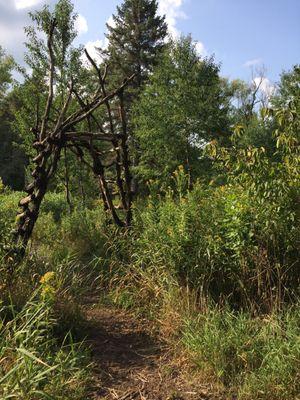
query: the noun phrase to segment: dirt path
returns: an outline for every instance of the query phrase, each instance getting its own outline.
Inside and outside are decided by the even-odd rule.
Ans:
[[[95,367],[94,371],[96,384],[90,396],[91,400],[180,400],[221,400],[223,397],[213,395],[210,385],[201,384],[193,378],[194,382],[187,382],[191,379],[184,378],[184,373],[180,361],[175,361],[165,345],[158,340],[151,337],[144,321],[138,321],[126,312],[109,307],[89,306],[85,311],[87,325],[88,339],[90,343]]]

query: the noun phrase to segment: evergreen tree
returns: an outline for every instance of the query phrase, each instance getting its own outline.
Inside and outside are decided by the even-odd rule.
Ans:
[[[149,74],[152,70],[165,46],[165,39],[167,35],[167,26],[165,18],[157,15],[158,5],[157,0],[124,0],[123,4],[117,7],[117,12],[113,16],[113,24],[107,24],[108,32],[107,37],[109,44],[107,49],[103,52],[104,58],[110,69],[110,82],[113,86],[117,86],[127,77],[136,74],[136,77],[132,83],[125,97],[125,107],[128,113],[131,108],[132,102],[138,95]],[[131,150],[136,150],[139,146],[135,137],[131,136]],[[137,193],[137,182],[134,175],[132,188],[133,192]],[[132,162],[135,167],[138,163],[138,159],[134,157]],[[131,117],[127,123],[131,124]]]
[[[122,80],[136,72],[135,88],[139,88],[145,80],[151,70],[164,46],[164,40],[167,34],[167,25],[164,17],[157,16],[157,11],[158,5],[156,0],[125,0],[122,5],[117,7],[117,12],[113,17],[114,24],[107,24],[108,31],[107,38],[109,42],[108,48],[104,53],[117,79]]]

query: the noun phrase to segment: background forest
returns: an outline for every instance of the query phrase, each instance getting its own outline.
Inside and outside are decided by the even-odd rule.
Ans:
[[[201,57],[191,36],[170,37],[164,17],[158,16],[156,0],[125,0],[117,8],[107,34],[108,46],[98,50],[103,62],[89,60],[82,47],[74,47],[76,15],[71,0],[60,0],[53,6],[31,13],[32,25],[26,28],[27,41],[26,68],[19,65],[0,47],[0,399],[87,399],[112,397],[92,397],[94,378],[91,355],[86,340],[84,308],[90,298],[98,304],[125,309],[149,324],[152,336],[161,338],[172,351],[182,354],[191,374],[211,383],[220,396],[206,398],[289,400],[300,398],[300,313],[299,309],[300,191],[300,65],[295,65],[283,74],[271,94],[262,90],[263,80],[228,80],[221,76],[219,63],[212,57]],[[75,115],[75,122],[64,125],[69,142],[59,137],[60,153],[50,153],[45,160],[52,169],[42,197],[37,183],[41,176],[41,140]],[[21,233],[30,225],[36,200],[40,199],[28,240]],[[92,145],[94,133],[109,139]],[[186,399],[173,392],[166,399]],[[81,111],[89,113],[87,119],[77,117]],[[22,74],[22,80],[15,80],[15,70]],[[92,109],[98,98],[101,107]]]

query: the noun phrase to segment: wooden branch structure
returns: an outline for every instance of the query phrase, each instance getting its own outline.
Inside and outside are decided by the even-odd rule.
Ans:
[[[36,125],[34,129],[36,141],[32,144],[38,155],[33,159],[35,167],[32,173],[32,181],[26,188],[27,196],[19,201],[20,212],[17,217],[17,224],[14,234],[15,251],[23,258],[28,243],[39,215],[40,207],[52,178],[56,173],[62,150],[71,150],[87,166],[91,168],[97,180],[105,208],[110,214],[114,222],[121,227],[130,226],[132,217],[131,207],[132,202],[130,164],[128,150],[128,136],[123,96],[125,88],[134,79],[134,75],[125,80],[121,86],[111,92],[107,92],[105,82],[107,74],[107,66],[102,74],[100,69],[85,49],[87,58],[95,70],[99,87],[89,101],[84,101],[74,87],[74,82],[70,83],[69,91],[64,104],[54,122],[50,111],[54,108],[54,78],[55,62],[53,50],[53,33],[56,23],[53,19],[47,41],[49,56],[49,83],[47,100],[41,120],[37,118]],[[120,205],[115,207],[112,191],[106,173],[107,167],[115,169],[115,184],[120,200]],[[104,127],[93,114],[101,107],[105,107],[107,122]],[[76,111],[70,113],[70,105],[74,102],[78,105]],[[99,150],[99,146],[105,142],[108,149],[104,151]],[[113,114],[111,103],[119,110],[118,115]],[[109,166],[104,163],[109,153],[110,161]],[[93,122],[98,128],[93,132]],[[81,130],[83,125],[88,127],[87,130]],[[87,155],[91,162],[86,161]]]

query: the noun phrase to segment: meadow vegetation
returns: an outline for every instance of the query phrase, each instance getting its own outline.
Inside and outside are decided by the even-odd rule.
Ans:
[[[50,55],[44,42],[39,42],[35,29],[27,28],[29,76],[25,70],[23,83],[12,82],[13,61],[0,47],[0,132],[6,131],[5,141],[0,142],[0,226],[0,398],[27,400],[52,399],[87,399],[93,384],[93,364],[86,338],[86,323],[82,310],[89,300],[125,309],[149,322],[152,334],[164,340],[172,350],[184,353],[190,368],[222,387],[229,397],[234,395],[241,400],[300,400],[300,390],[300,223],[300,136],[300,70],[298,65],[283,74],[276,91],[267,96],[257,82],[228,81],[220,76],[220,67],[213,58],[201,58],[191,37],[166,41],[167,26],[163,17],[157,17],[157,1],[141,0],[149,23],[144,25],[143,48],[131,53],[121,40],[135,47],[137,40],[130,35],[139,24],[134,1],[125,0],[117,11],[116,26],[109,29],[109,46],[102,57],[112,65],[112,74],[107,76],[109,90],[131,73],[136,72],[136,81],[131,81],[117,114],[115,99],[105,110],[97,108],[88,120],[80,119],[78,135],[71,143],[63,142],[56,159],[45,147],[36,159],[32,177],[34,146],[41,123],[34,113],[46,105]],[[96,71],[88,68],[82,62],[80,50],[71,47],[75,36],[73,4],[68,0],[59,0],[53,12],[47,7],[31,16],[33,23],[46,35],[51,25],[53,31],[56,86],[46,125],[55,127],[69,90],[68,77],[72,76],[76,91],[69,96],[70,115],[88,107],[88,96],[99,93],[97,76],[102,74],[103,63]],[[20,235],[33,214],[36,221],[23,258],[15,257],[15,236],[11,234],[17,223]],[[46,195],[34,210],[29,208],[45,188],[38,177],[43,167],[40,157],[56,169],[56,175],[50,175]],[[92,132],[114,124],[117,129],[111,145],[100,142],[91,153]],[[124,214],[132,215],[132,222],[121,227],[114,224],[101,183],[106,180],[114,211],[124,221]],[[118,191],[131,176],[118,168],[125,157],[124,149],[129,152],[132,181],[128,186],[130,201]],[[121,151],[117,141],[127,122],[131,134]],[[16,145],[20,156],[4,162],[4,152]],[[20,191],[25,181],[42,184],[39,188],[27,189],[27,195]],[[95,163],[96,155],[109,154],[108,167]],[[18,204],[23,197],[22,211],[16,219]],[[117,185],[111,165],[116,165]]]
[[[244,160],[243,152],[235,162],[233,175],[227,183],[221,185],[211,182],[208,186],[199,180],[188,190],[188,177],[181,165],[173,174],[173,184],[164,192],[158,191],[155,182],[149,182],[149,197],[136,202],[134,209],[134,223],[132,229],[124,231],[109,224],[97,201],[84,208],[78,203],[71,215],[61,193],[48,193],[26,258],[15,275],[9,294],[2,297],[1,357],[6,358],[1,378],[3,393],[23,393],[24,399],[36,395],[56,393],[57,398],[69,398],[69,391],[78,386],[75,398],[80,398],[82,388],[81,381],[87,379],[86,367],[88,358],[80,345],[75,345],[71,335],[76,335],[82,323],[78,306],[94,287],[101,299],[127,309],[150,320],[154,331],[173,344],[178,343],[199,369],[232,390],[238,391],[240,399],[271,399],[293,399],[299,392],[300,328],[299,299],[299,269],[298,250],[300,233],[298,220],[299,206],[294,197],[299,183],[290,163],[285,166],[282,160],[270,161],[265,152],[248,155],[254,175],[243,176]],[[19,193],[2,188],[1,203],[2,243],[6,243],[14,220],[16,200],[20,197]],[[261,172],[266,179],[265,162],[271,176],[267,191],[260,191]],[[4,288],[7,271],[2,263],[1,284]],[[272,173],[271,169],[280,168],[282,175]],[[289,156],[295,161],[297,155],[292,152]],[[221,149],[209,149],[211,153]],[[56,391],[59,386],[62,394]]]

